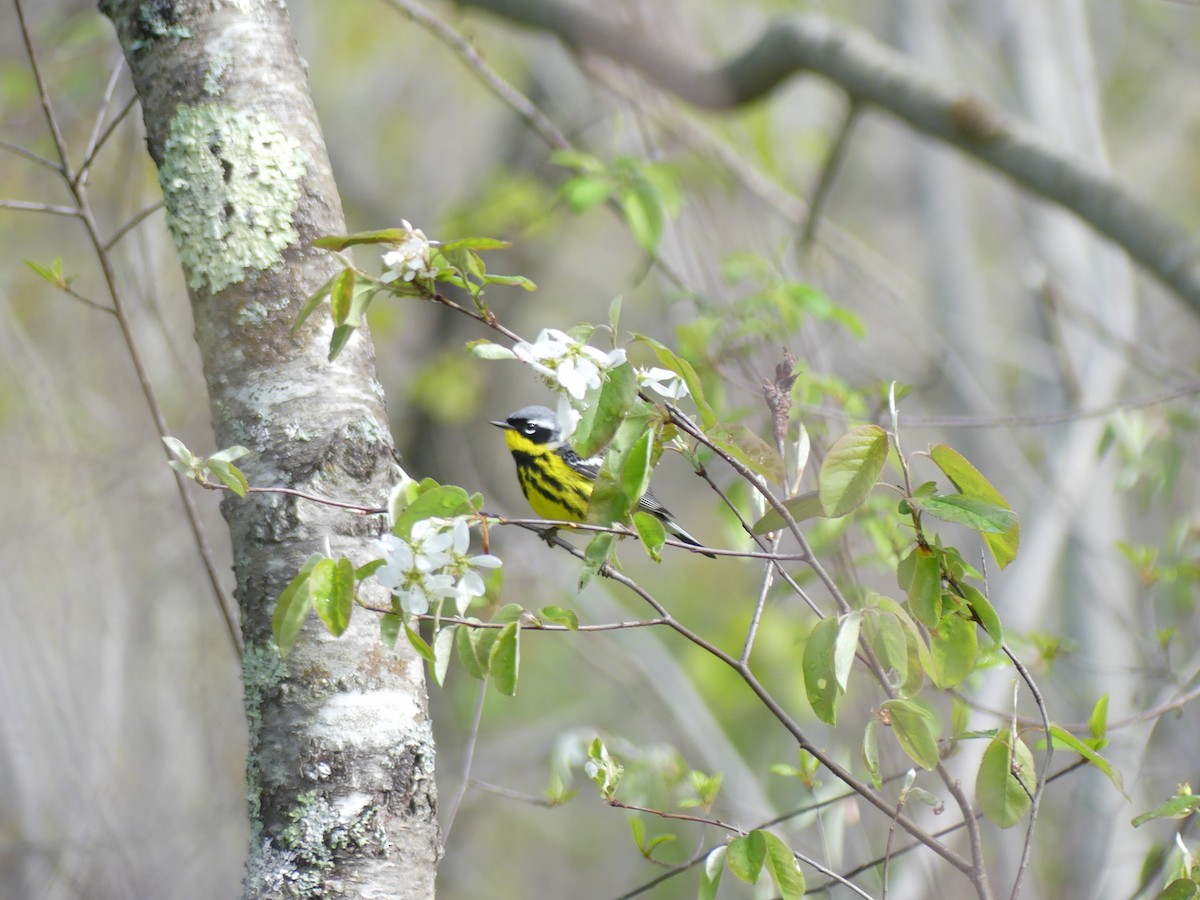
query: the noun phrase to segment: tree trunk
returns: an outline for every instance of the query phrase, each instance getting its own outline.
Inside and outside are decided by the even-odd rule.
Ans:
[[[326,358],[331,326],[327,315],[314,316],[298,334],[290,333],[299,308],[337,268],[328,254],[310,249],[313,237],[345,232],[341,208],[285,6],[264,0],[214,4],[206,0],[152,4],[105,0],[100,7],[115,23],[142,106],[149,150],[158,167],[171,229],[187,278],[218,448],[241,443],[254,453],[239,462],[253,486],[279,486],[379,506],[396,477],[393,447],[369,336],[364,328],[331,365]],[[250,726],[248,770],[252,841],[246,881],[247,896],[431,897],[438,849],[433,748],[421,661],[406,645],[392,652],[380,644],[377,621],[362,612],[336,641],[313,619],[285,661],[270,640],[274,601],[309,554],[317,550],[366,562],[381,521],[278,494],[256,494],[242,501],[231,496],[222,507],[231,531],[243,635],[246,709]]]

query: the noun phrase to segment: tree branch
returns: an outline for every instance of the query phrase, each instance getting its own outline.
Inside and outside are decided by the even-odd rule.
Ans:
[[[1200,245],[1182,228],[1081,159],[1050,144],[1039,131],[966,92],[933,81],[914,61],[858,30],[816,15],[791,16],[774,21],[748,49],[722,65],[703,70],[683,60],[670,45],[649,39],[588,8],[567,6],[554,0],[461,0],[461,5],[485,10],[512,21],[550,31],[572,47],[602,54],[639,71],[645,78],[695,106],[715,110],[733,109],[761,98],[793,75],[810,71],[838,85],[855,104],[874,106],[898,118],[918,132],[955,147],[995,169],[1029,191],[1067,209],[1126,251],[1137,263],[1180,297],[1195,312],[1200,314]]]

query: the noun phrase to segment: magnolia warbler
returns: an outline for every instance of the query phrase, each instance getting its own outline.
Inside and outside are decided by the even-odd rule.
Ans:
[[[525,497],[536,514],[545,519],[586,522],[589,499],[601,466],[600,457],[582,459],[563,438],[554,413],[543,406],[528,406],[514,412],[504,420],[490,423],[505,430],[505,439],[515,461],[519,482]],[[670,533],[684,543],[698,547],[704,546],[675,523],[667,509],[648,490],[640,499],[638,508],[656,516]]]

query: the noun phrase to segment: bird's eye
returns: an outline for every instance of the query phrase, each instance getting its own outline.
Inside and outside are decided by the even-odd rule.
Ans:
[[[537,431],[537,426],[532,423],[527,423],[523,429],[524,433],[531,436]]]

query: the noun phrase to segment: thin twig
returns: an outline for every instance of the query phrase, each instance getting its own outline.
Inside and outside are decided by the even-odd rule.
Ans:
[[[496,73],[464,37],[422,5],[410,0],[382,0],[385,4],[403,13],[457,52],[463,62],[475,72],[486,86],[502,101],[516,112],[548,145],[561,150],[571,149],[571,143],[546,115],[542,113],[532,101]]]
[[[809,203],[801,234],[800,245],[801,250],[806,252],[814,246],[820,221],[833,186],[842,164],[848,152],[850,136],[861,114],[861,104],[854,98],[850,96],[835,139],[830,149]]]
[[[130,99],[125,106],[114,118],[107,128],[101,131],[108,110],[125,65],[125,58],[121,56],[112,71],[84,153],[84,158],[75,177],[75,183],[86,183],[92,165],[99,151],[124,118],[137,102],[136,92]]]
[[[164,202],[160,200],[135,215],[117,230],[103,246],[106,251],[110,250],[131,231],[147,218],[165,206]]]
[[[470,784],[470,774],[488,688],[488,681],[484,679],[479,682],[474,712],[471,725],[468,731],[464,752],[460,786],[449,808],[446,820],[441,829],[441,848],[443,856],[458,811]]]
[[[78,206],[78,213],[95,252],[132,365],[144,398],[160,437],[167,437],[170,433],[164,412],[158,400],[127,312],[114,268],[99,233],[98,225],[93,216],[84,180],[76,181],[70,165],[67,148],[57,121],[20,0],[14,0],[22,38],[31,70],[34,76],[40,103],[60,161],[59,171]],[[195,502],[182,474],[174,472],[174,480],[200,557],[207,574],[233,649],[239,660],[244,646],[237,620],[236,606],[223,587],[214,556],[205,534]],[[164,444],[163,452],[171,458]]]
[[[78,218],[80,217],[80,210],[76,207],[62,206],[37,202],[13,200],[0,200],[0,208]]]

